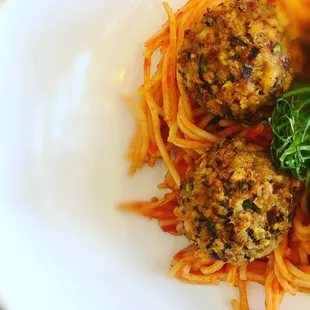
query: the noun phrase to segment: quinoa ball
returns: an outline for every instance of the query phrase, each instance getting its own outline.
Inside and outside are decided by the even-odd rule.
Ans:
[[[270,115],[272,108],[276,101],[284,92],[288,91],[292,83],[293,75],[292,65],[297,57],[297,47],[289,31],[290,26],[287,18],[278,6],[271,4],[266,0],[236,0],[229,4],[219,6],[215,9],[206,13],[201,20],[186,31],[183,45],[178,56],[178,73],[191,102],[206,107],[208,111],[223,117],[232,117],[250,122],[256,122]],[[296,52],[296,57],[292,55],[292,51]]]
[[[207,253],[223,261],[239,265],[267,255],[279,245],[286,235],[291,226],[298,200],[300,182],[276,170],[268,156],[261,148],[253,144],[249,144],[245,141],[236,139],[237,140],[222,140],[202,156],[187,173],[184,181],[181,185],[179,197],[179,205],[178,209],[183,225],[184,232],[188,239],[194,241],[203,253]]]

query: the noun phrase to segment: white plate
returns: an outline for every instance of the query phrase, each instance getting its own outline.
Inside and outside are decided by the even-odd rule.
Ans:
[[[128,163],[123,159],[134,131],[134,119],[121,99],[121,93],[132,93],[141,82],[143,42],[165,21],[165,15],[159,0],[12,0],[3,1],[0,10],[0,132],[1,139],[0,180],[0,298],[6,310],[113,310],[230,309],[230,300],[237,297],[237,290],[224,284],[219,287],[201,287],[182,284],[175,280],[167,280],[166,275],[172,255],[186,243],[185,239],[170,236],[161,232],[157,224],[136,216],[119,213],[116,209],[117,202],[133,199],[145,199],[157,194],[156,186],[163,178],[163,168],[142,170],[132,179],[127,178]],[[286,297],[282,309],[305,308],[310,303],[310,298],[300,295],[294,298]],[[250,286],[250,298],[253,310],[263,309],[263,290],[258,286]],[[184,2],[175,0],[170,2],[176,8]]]

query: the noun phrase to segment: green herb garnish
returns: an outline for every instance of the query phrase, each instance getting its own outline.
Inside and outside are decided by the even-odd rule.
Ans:
[[[218,115],[216,115],[209,123],[209,125],[214,125],[218,124],[218,123],[221,119],[222,118]]]
[[[216,225],[212,218],[206,218],[206,225],[208,232],[212,237],[216,237],[217,233],[216,232]]]
[[[310,182],[310,87],[300,87],[283,95],[283,97],[278,100],[272,116],[269,120],[273,134],[273,138],[271,144],[271,149],[272,159],[279,169],[290,172],[297,178],[302,181],[306,181],[306,185],[308,186]]]
[[[221,259],[217,253],[213,251],[210,253],[210,255],[213,259],[221,261]]]
[[[207,70],[206,66],[204,65],[205,59],[204,55],[202,54],[200,54],[199,59],[199,76],[201,80],[205,80],[203,79],[203,75]]]
[[[272,52],[273,50],[273,54],[279,54],[281,51],[281,47],[279,43],[276,43],[275,47],[274,45]]]
[[[259,210],[258,206],[254,203],[249,200],[245,200],[245,202],[244,200],[242,206],[244,210],[250,210],[254,212],[258,212]]]
[[[186,185],[186,191],[192,191],[194,188],[194,183],[190,183]]]

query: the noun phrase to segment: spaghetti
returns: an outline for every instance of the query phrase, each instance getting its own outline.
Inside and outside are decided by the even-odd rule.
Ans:
[[[133,202],[120,205],[121,210],[134,212],[150,218],[157,219],[162,230],[177,236],[183,235],[182,226],[177,209],[177,197],[180,183],[187,170],[202,153],[222,137],[242,137],[268,148],[271,140],[271,131],[269,126],[260,124],[252,128],[231,120],[221,120],[214,123],[215,115],[209,113],[202,107],[191,103],[177,74],[177,55],[184,39],[184,34],[187,29],[202,17],[206,10],[216,8],[219,4],[228,2],[228,0],[190,0],[174,14],[168,3],[163,4],[168,16],[168,22],[152,37],[146,43],[144,66],[144,83],[139,89],[141,96],[141,103],[134,102],[129,98],[125,98],[136,115],[137,129],[127,157],[132,161],[130,172],[131,176],[145,164],[153,167],[158,159],[163,159],[168,169],[164,181],[158,188],[171,190],[162,199],[154,198],[149,202]],[[222,280],[239,288],[240,301],[232,300],[233,309],[249,310],[246,282],[255,282],[265,286],[266,300],[266,310],[278,310],[285,293],[294,295],[298,292],[310,293],[310,218],[307,208],[307,191],[303,196],[291,230],[286,240],[269,256],[239,267],[223,262],[202,253],[193,244],[178,252],[173,258],[168,275],[187,283],[196,284],[219,284]],[[294,11],[295,18],[299,13],[304,18],[304,12],[301,8],[303,0],[298,1],[298,10],[294,10],[292,1],[282,0],[283,5]],[[154,52],[159,50],[162,59],[158,63],[156,72],[151,76],[151,70]],[[310,4],[305,0],[305,5]],[[305,18],[299,21],[304,22]]]

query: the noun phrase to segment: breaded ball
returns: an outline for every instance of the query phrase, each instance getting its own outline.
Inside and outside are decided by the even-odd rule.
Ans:
[[[292,63],[296,57],[291,54],[297,52],[289,30],[289,22],[279,7],[271,4],[266,0],[238,0],[226,5],[220,5],[217,9],[207,12],[201,20],[186,31],[184,42],[178,57],[178,71],[190,100],[194,104],[198,104],[207,108],[210,112],[223,117],[231,117],[252,122],[256,122],[270,115],[272,108],[276,101],[284,92],[288,91],[292,83],[293,75]]]
[[[300,182],[276,170],[273,165],[268,155],[257,146],[238,139],[236,140],[223,140],[217,144],[197,161],[193,168],[187,172],[185,180],[181,185],[179,197],[179,212],[187,238],[195,242],[202,252],[208,253],[225,262],[236,264],[241,264],[267,255],[279,245],[286,235],[291,226],[298,200]]]

